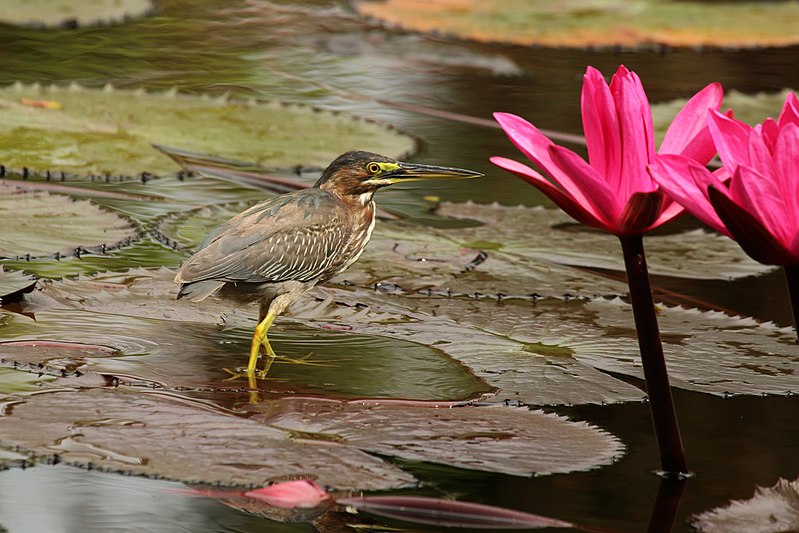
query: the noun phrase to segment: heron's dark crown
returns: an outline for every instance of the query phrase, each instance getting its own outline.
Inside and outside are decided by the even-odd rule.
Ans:
[[[340,196],[357,196],[376,191],[380,186],[373,183],[364,183],[373,177],[366,167],[371,163],[398,163],[394,159],[374,153],[363,151],[350,151],[340,155],[328,165],[314,186],[327,190]]]

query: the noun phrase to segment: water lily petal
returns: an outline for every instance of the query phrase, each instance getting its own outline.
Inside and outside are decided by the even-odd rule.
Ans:
[[[326,501],[331,501],[331,496],[313,480],[296,480],[277,483],[262,488],[249,491],[244,493],[245,497],[257,499],[275,507],[294,509],[299,508],[314,508]]]
[[[552,160],[549,148],[555,145],[534,126],[522,118],[508,113],[494,113],[494,117],[516,147],[538,166],[545,171],[587,211],[594,213],[598,218],[599,214],[593,207],[593,203],[590,198],[590,189],[584,191],[580,184],[576,183],[571,176],[566,173],[556,164]]]
[[[768,118],[760,125],[755,126],[755,129],[759,131],[763,141],[771,153],[773,153],[780,130],[780,128],[772,118]]]
[[[736,170],[730,183],[731,199],[755,218],[775,239],[784,244],[789,243],[792,237],[789,224],[786,223],[786,206],[781,193],[774,181],[757,170],[747,166],[740,166]],[[732,233],[732,228],[728,227]]]
[[[762,125],[758,125],[749,131],[748,146],[748,153],[749,165],[757,170],[772,181],[775,181],[775,169],[772,156],[772,152],[764,138]]]
[[[632,195],[626,205],[619,219],[615,233],[619,235],[640,235],[652,228],[661,211],[662,205],[666,199],[661,191],[652,191],[650,192],[637,192]]]
[[[740,164],[749,164],[748,151],[748,144],[749,132],[752,128],[744,123],[712,109],[709,113],[708,127],[716,148],[723,163],[732,173]]]
[[[594,68],[589,66],[583,79],[583,85],[581,95],[581,108],[584,133],[586,141],[590,165],[598,171],[611,184],[617,184],[620,178],[621,170],[621,141],[617,114],[614,101],[611,95],[609,87],[601,73]],[[615,185],[610,186],[615,189]]]
[[[605,230],[609,230],[607,223],[597,217],[594,213],[589,211],[567,194],[556,187],[540,174],[528,166],[505,157],[494,156],[489,159],[492,163],[516,175],[535,186],[546,195],[559,207],[577,221],[589,226]]]
[[[787,96],[777,122],[780,128],[785,126],[790,123],[799,125],[799,100],[794,92],[789,92]]]
[[[715,186],[710,186],[708,191],[710,201],[732,236],[746,253],[755,260],[765,264],[782,265],[799,263],[799,256],[793,256],[760,222],[743,207],[737,204],[734,200],[724,193],[720,192]]]
[[[726,188],[722,182],[702,165],[685,156],[666,154],[659,154],[648,168],[652,177],[667,195],[680,204],[689,212],[707,225],[728,236],[730,235],[723,223],[716,213],[707,196],[708,187],[712,185],[726,192]]]
[[[785,205],[783,216],[787,231],[789,237],[799,235],[799,124],[788,123],[781,131],[778,137],[774,152],[774,173],[775,183]]]
[[[660,226],[670,221],[685,212],[685,207],[674,201],[669,197],[667,195],[664,201],[665,208],[661,207],[661,212],[650,228],[652,229]]]
[[[676,116],[667,131],[658,153],[669,154],[682,154],[706,165],[717,151],[707,126],[707,109],[719,110],[723,99],[723,90],[720,84],[715,82],[708,85],[691,98]]]
[[[580,190],[589,205],[593,206],[599,220],[610,226],[614,226],[622,206],[628,198],[611,189],[600,174],[574,152],[560,146],[552,145],[549,149],[553,164],[557,165],[563,173],[573,177],[570,183],[559,183],[570,195],[575,196],[574,189]],[[580,202],[583,207],[587,208],[586,204]]]
[[[622,169],[620,181],[615,188],[611,182],[611,187],[615,190],[620,202],[626,202],[634,192],[651,192],[656,186],[646,171],[646,166],[654,157],[654,143],[651,110],[641,82],[635,73],[630,72],[619,79],[618,74],[614,81],[618,80],[611,89],[616,105],[619,121],[622,149]]]

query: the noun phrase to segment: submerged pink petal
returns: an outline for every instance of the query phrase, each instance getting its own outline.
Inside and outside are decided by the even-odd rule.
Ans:
[[[315,482],[311,480],[297,480],[278,483],[244,493],[246,497],[257,499],[275,507],[294,509],[299,508],[313,508],[328,500],[331,500],[331,496]]]
[[[559,207],[577,221],[589,226],[609,231],[609,225],[594,213],[589,211],[570,196],[556,187],[539,173],[526,165],[503,157],[494,156],[489,159],[494,164],[520,177],[536,187],[553,201]]]
[[[654,179],[665,193],[682,206],[694,216],[717,231],[729,236],[727,229],[716,213],[708,197],[708,187],[712,185],[726,191],[724,184],[705,167],[694,160],[680,155],[663,154],[657,156],[648,169]]]
[[[583,85],[581,95],[581,107],[583,128],[586,141],[590,165],[603,175],[608,183],[618,183],[621,171],[621,148],[618,121],[615,105],[608,86],[602,74],[594,68],[589,66],[583,79]]]
[[[780,128],[784,127],[788,124],[791,123],[799,126],[799,100],[794,92],[789,92],[786,97],[784,104],[777,122]]]
[[[747,211],[764,226],[764,228],[780,242],[786,245],[792,240],[790,224],[785,221],[786,210],[782,195],[774,182],[766,176],[757,170],[747,166],[740,166],[736,170],[730,183],[730,191],[732,200]]]
[[[619,119],[619,127],[621,139],[622,165],[619,183],[610,183],[611,188],[617,190],[620,202],[626,202],[635,192],[649,192],[655,189],[655,185],[646,171],[646,167],[654,155],[654,144],[651,111],[645,92],[638,76],[628,70],[624,76],[615,75],[612,83],[611,92],[614,98]]]
[[[716,148],[723,163],[732,173],[740,164],[749,164],[748,149],[749,132],[752,128],[746,124],[713,110],[709,114],[708,126]]]
[[[667,131],[659,150],[663,154],[680,154],[705,164],[717,153],[707,125],[708,109],[719,110],[723,99],[723,91],[720,83],[711,83],[692,97],[676,116]]]

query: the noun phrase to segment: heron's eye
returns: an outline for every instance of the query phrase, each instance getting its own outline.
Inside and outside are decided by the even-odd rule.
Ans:
[[[380,172],[381,168],[379,164],[372,162],[367,165],[367,171],[371,174],[376,174]]]

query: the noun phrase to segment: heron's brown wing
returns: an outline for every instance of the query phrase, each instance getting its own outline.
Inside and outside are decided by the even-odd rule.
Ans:
[[[234,217],[210,235],[200,250],[185,262],[175,280],[186,283],[208,280],[236,282],[276,282],[288,280],[309,281],[327,272],[334,263],[336,252],[346,244],[350,237],[345,207],[335,197],[319,189],[308,189],[276,197],[261,203]]]

